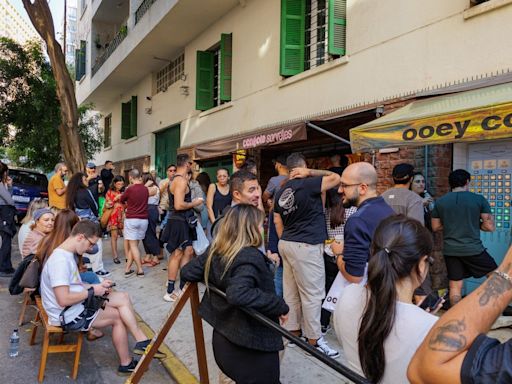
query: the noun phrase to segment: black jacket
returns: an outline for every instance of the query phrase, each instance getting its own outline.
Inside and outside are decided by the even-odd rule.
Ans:
[[[275,294],[273,275],[269,267],[270,261],[256,248],[249,247],[241,250],[222,279],[221,275],[225,269],[218,256],[213,258],[208,282],[226,293],[227,300],[212,292],[206,291],[200,305],[199,312],[202,318],[215,328],[214,329],[236,345],[262,351],[271,352],[283,349],[282,337],[275,331],[260,323],[238,308],[243,307],[254,309],[277,323],[280,315],[288,313],[289,309],[284,300]],[[205,252],[204,254],[194,259],[181,269],[181,277],[184,281],[197,282],[204,281],[204,266],[209,252]]]

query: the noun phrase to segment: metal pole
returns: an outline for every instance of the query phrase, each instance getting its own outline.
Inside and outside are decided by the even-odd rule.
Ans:
[[[254,310],[242,307],[238,307],[238,308],[265,325],[281,334],[281,335],[294,343],[320,361],[352,381],[357,384],[364,384],[371,383],[366,379],[355,372],[319,351],[313,346],[303,341],[288,331],[278,325],[273,321],[262,315],[258,312]],[[226,294],[214,286],[213,287],[210,283],[207,288],[225,299],[226,299]]]
[[[350,141],[347,140],[322,128],[315,125],[308,121],[305,124],[311,128],[316,130],[330,137],[347,144],[350,145]]]

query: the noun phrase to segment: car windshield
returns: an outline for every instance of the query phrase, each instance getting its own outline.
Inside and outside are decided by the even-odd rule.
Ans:
[[[10,169],[9,171],[9,175],[13,180],[13,184],[17,184],[27,186],[35,186],[44,189],[48,188],[48,182],[46,176],[44,175],[27,171],[18,170]]]

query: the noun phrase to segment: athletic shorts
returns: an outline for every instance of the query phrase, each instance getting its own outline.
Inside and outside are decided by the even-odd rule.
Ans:
[[[84,309],[84,311],[73,320],[66,324],[66,331],[72,332],[77,331],[87,331],[91,328],[92,324],[98,315],[100,310],[94,311],[95,310]]]
[[[123,233],[124,239],[129,240],[144,240],[145,236],[148,225],[148,219],[126,218],[124,224],[124,229]]]
[[[473,256],[445,256],[445,262],[447,267],[448,279],[452,281],[459,281],[469,277],[479,278],[485,276],[497,268],[497,264],[485,249],[481,254]]]

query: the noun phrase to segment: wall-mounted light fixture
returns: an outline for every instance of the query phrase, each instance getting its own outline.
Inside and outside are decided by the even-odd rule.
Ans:
[[[144,110],[146,114],[151,115],[152,113],[152,108],[150,107],[146,108]]]
[[[146,100],[151,101],[152,99],[152,97],[150,96],[146,96]]]
[[[189,94],[189,86],[183,85],[181,86],[180,87],[180,94],[184,96],[188,96]]]
[[[384,106],[382,105],[378,106],[377,106],[375,110],[376,116],[377,117],[381,117],[384,113]]]

